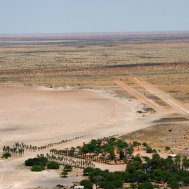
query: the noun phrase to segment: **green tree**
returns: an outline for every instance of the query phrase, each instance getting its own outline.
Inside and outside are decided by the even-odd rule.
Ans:
[[[89,177],[92,182],[95,183],[96,182],[96,178],[101,176],[102,172],[99,168],[97,168],[93,169],[89,174]]]
[[[150,175],[152,179],[157,181],[158,182],[163,182],[167,181],[167,180],[169,176],[169,174],[167,173],[168,172],[160,169],[155,169]]]
[[[176,156],[175,158],[175,162],[178,170],[179,168],[180,170],[181,164],[181,157],[180,156]]]
[[[188,160],[185,156],[185,158],[183,158],[183,165],[185,169],[189,168],[189,158]]]
[[[179,183],[175,180],[172,180],[168,181],[168,186],[169,184],[170,188],[174,189],[178,189],[179,187]]]
[[[185,185],[189,185],[189,176],[184,176],[183,178],[182,176],[182,181],[183,181]]]
[[[152,153],[153,151],[153,149],[149,146],[147,146],[146,149],[146,153]]]
[[[113,185],[117,188],[122,188],[123,186],[123,181],[120,179],[116,179],[113,181]]]
[[[120,155],[119,153],[120,157],[120,160],[123,160],[125,156],[123,152],[124,151],[120,151]]]
[[[144,182],[148,179],[147,178],[146,174],[142,171],[136,171],[134,174],[137,182],[139,183],[140,182]]]
[[[60,164],[54,161],[50,161],[47,165],[47,168],[50,169],[59,169],[60,165]]]
[[[64,166],[64,170],[69,172],[72,171],[72,166],[67,164]]]
[[[138,189],[154,189],[154,186],[150,183],[141,183],[140,185],[139,183]]]
[[[93,185],[91,181],[89,180],[82,180],[80,183],[80,185],[84,186],[85,189],[92,189]]]
[[[138,185],[134,183],[131,183],[130,185],[131,189],[138,189]]]
[[[164,160],[163,162],[165,170],[175,170],[176,168],[176,167],[172,158],[170,157],[169,157],[165,159]]]
[[[85,176],[86,176],[90,174],[93,170],[93,168],[89,167],[85,168],[84,167],[83,174]]]
[[[116,186],[111,182],[109,182],[104,185],[104,189],[116,189]]]

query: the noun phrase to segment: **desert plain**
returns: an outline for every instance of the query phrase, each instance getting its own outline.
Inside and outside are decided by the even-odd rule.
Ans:
[[[16,142],[22,142],[33,145],[41,146],[79,137],[64,144],[57,145],[57,149],[81,145],[91,139],[112,136],[116,136],[124,139],[135,140],[148,143],[161,151],[169,145],[174,153],[189,155],[189,140],[188,136],[189,126],[189,53],[189,33],[165,33],[107,34],[65,35],[0,35],[0,149],[5,145],[12,145]],[[38,173],[30,172],[24,165],[24,161],[28,158],[36,156],[38,152],[29,151],[22,157],[16,157],[6,160],[0,160],[0,187],[4,189],[12,188],[19,189],[39,187],[46,188],[52,188],[59,184],[71,186],[74,181],[80,181],[82,177],[81,170],[75,170],[75,175],[61,179],[57,171],[45,171]],[[112,165],[96,164],[100,169],[118,170],[125,170],[125,165]],[[46,149],[40,153],[47,153]]]

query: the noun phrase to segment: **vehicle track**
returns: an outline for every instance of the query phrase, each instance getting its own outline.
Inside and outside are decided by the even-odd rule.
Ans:
[[[120,79],[117,79],[113,82],[115,82],[115,84],[127,92],[132,96],[133,96],[139,100],[143,103],[155,110],[156,112],[160,112],[165,111],[165,108],[161,106],[155,102],[151,99],[147,98],[147,97],[131,87]]]
[[[135,78],[137,77],[133,78],[130,78],[131,80],[140,86],[144,88],[149,92],[154,95],[158,97],[170,106],[176,111],[174,112],[177,112],[181,114],[183,114],[187,116],[189,115],[189,110],[185,108],[185,107],[182,103],[175,99],[170,95],[163,91],[162,91],[143,79],[139,78]]]

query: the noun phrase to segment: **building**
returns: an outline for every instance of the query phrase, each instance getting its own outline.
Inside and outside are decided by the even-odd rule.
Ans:
[[[75,186],[74,189],[84,189],[84,186]]]

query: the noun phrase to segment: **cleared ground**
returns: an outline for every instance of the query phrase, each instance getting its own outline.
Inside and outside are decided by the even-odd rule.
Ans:
[[[95,128],[103,124],[108,120],[113,119],[121,112],[123,107],[117,102],[99,95],[92,91],[80,90],[60,90],[20,87],[0,87],[0,102],[1,106],[0,115],[0,136],[2,144],[1,145],[16,141],[33,142],[37,143],[44,142],[48,143],[49,140],[60,140],[77,136],[81,136],[89,131],[94,132]]]
[[[119,134],[123,131],[126,133],[136,129],[141,126],[130,128],[127,122],[130,118],[134,126],[136,120],[142,116],[137,113],[137,109],[142,110],[143,106],[135,100],[130,101],[127,99],[121,99],[112,95],[106,91],[77,89],[56,89],[25,87],[0,87],[0,102],[1,106],[0,115],[0,130],[1,146],[12,142],[19,141],[37,143],[37,144],[49,142],[51,140],[59,141],[65,139],[84,135],[95,136],[99,130],[104,129],[107,131],[110,130],[110,133],[106,133],[106,135]]]

